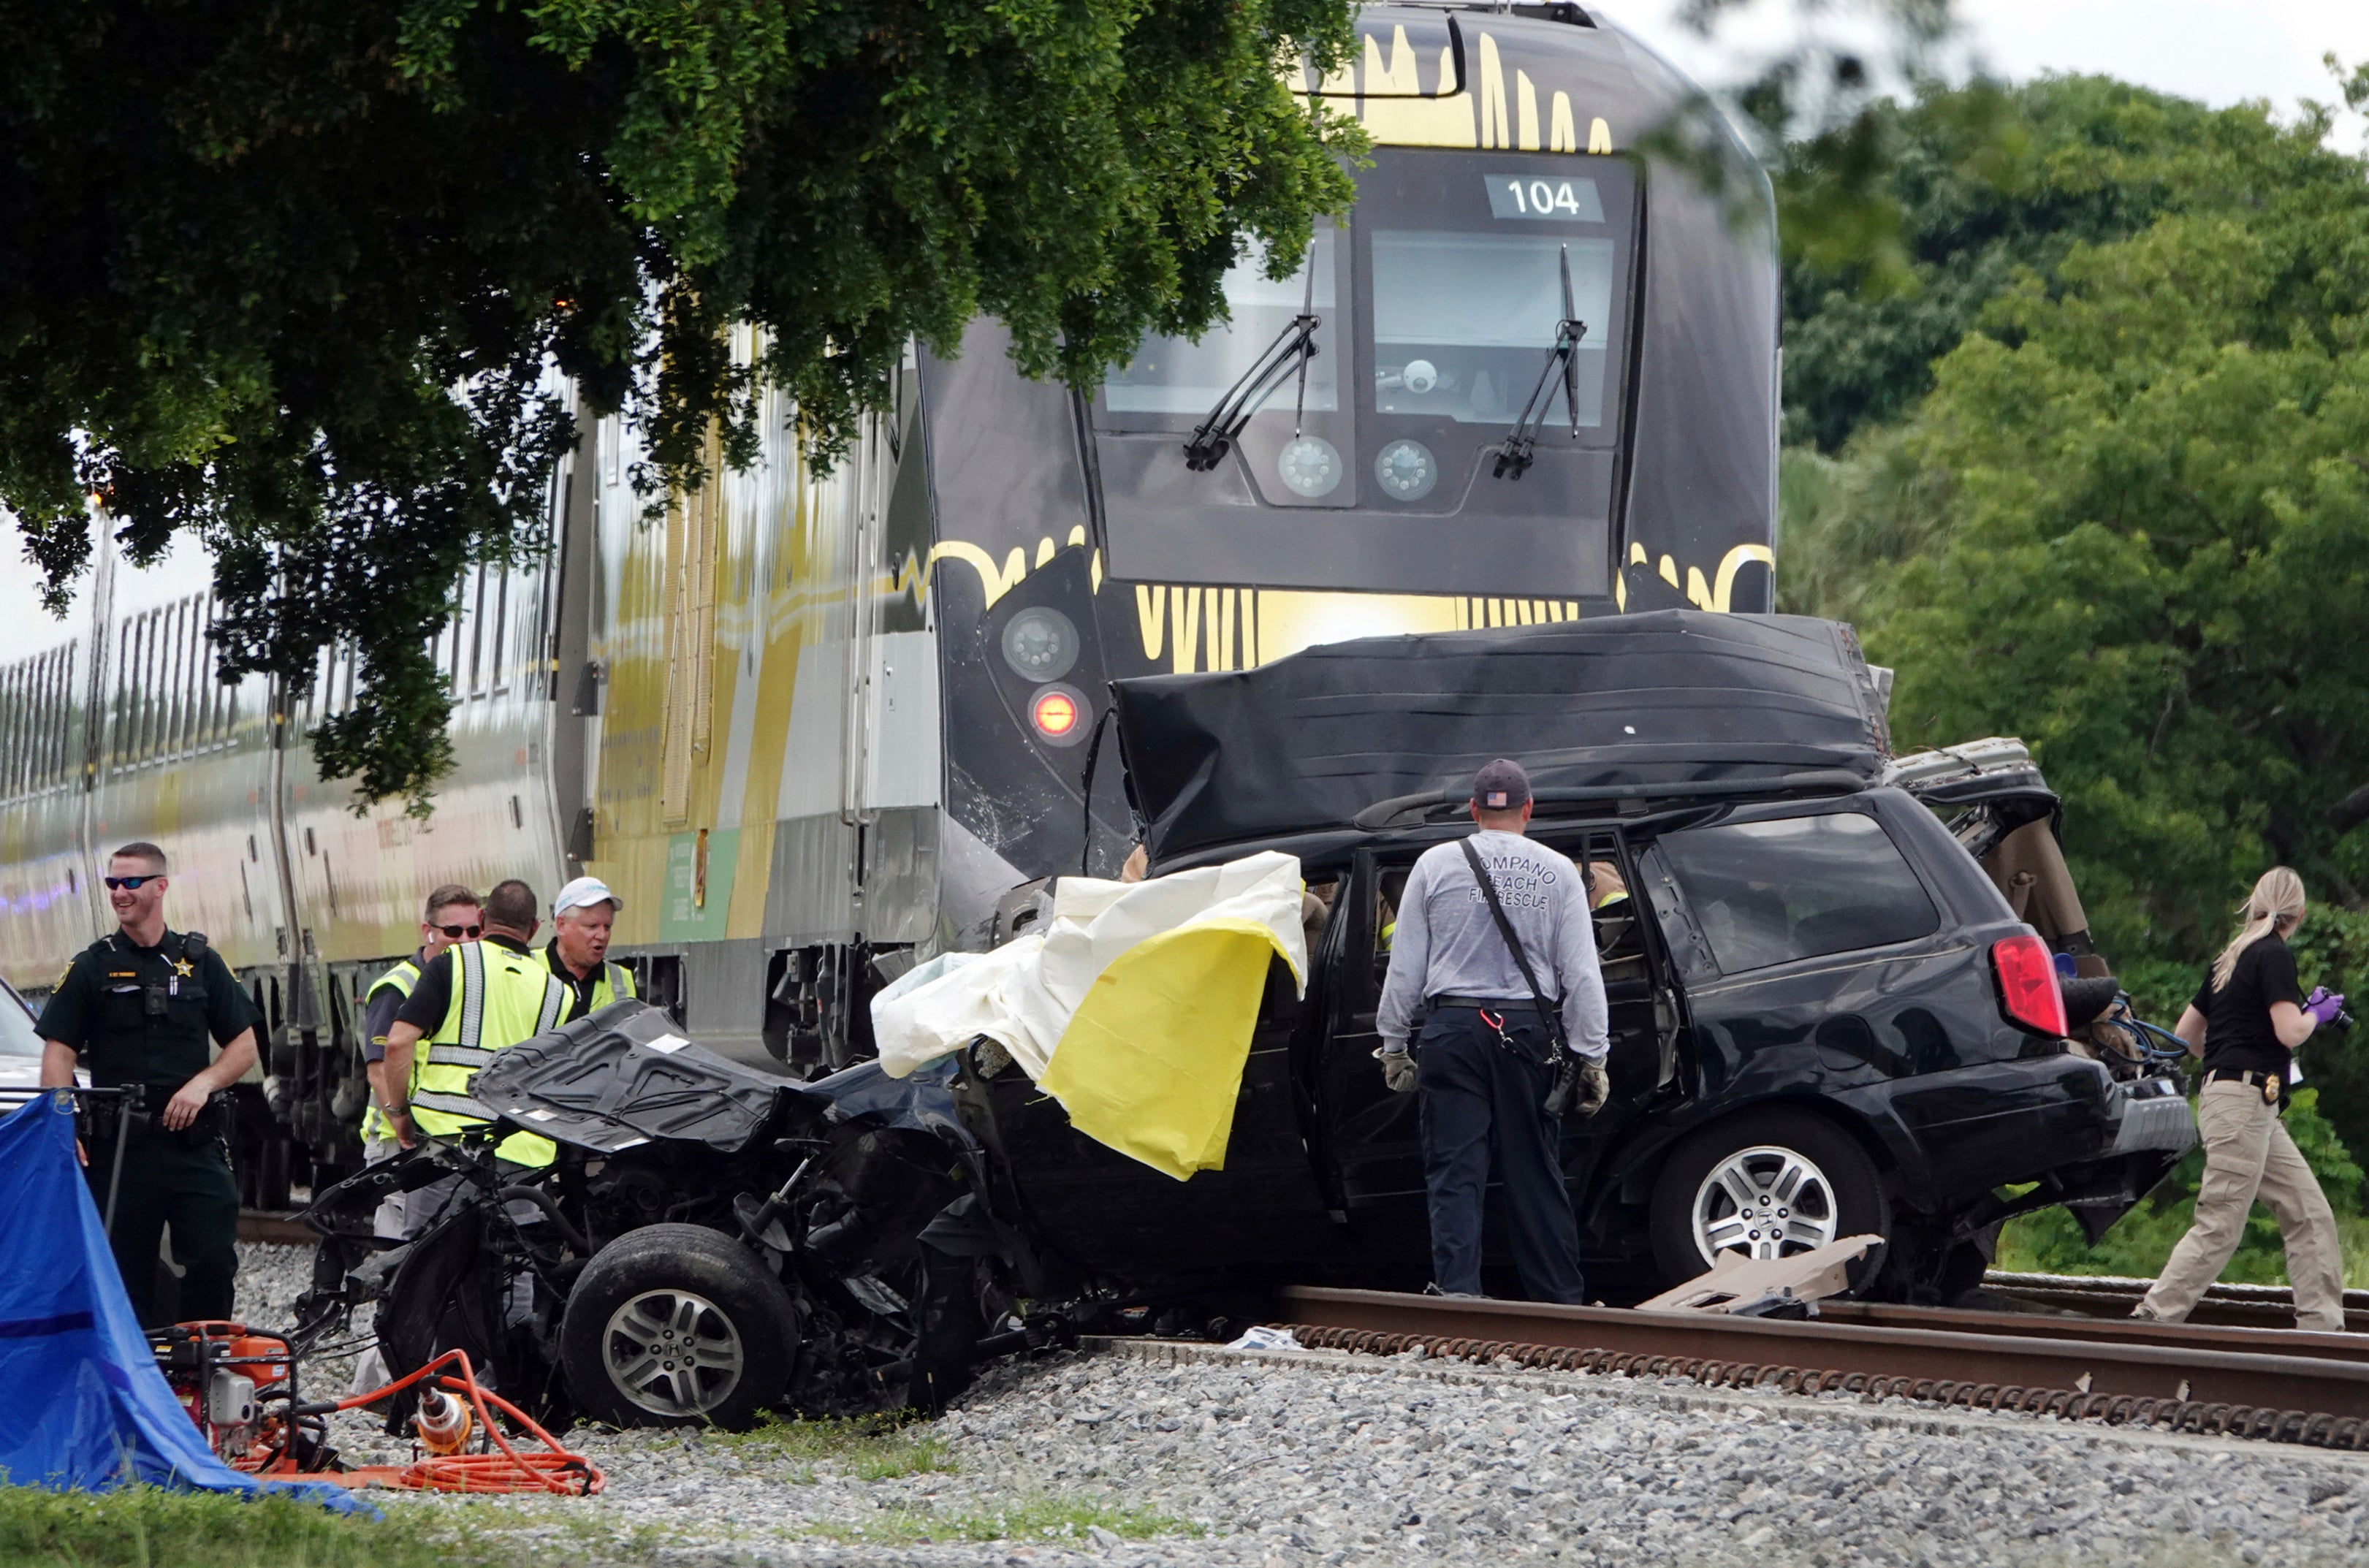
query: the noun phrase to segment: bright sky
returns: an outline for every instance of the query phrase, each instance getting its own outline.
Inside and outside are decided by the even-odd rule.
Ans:
[[[1956,75],[1974,64],[2013,81],[2053,71],[2108,74],[2219,106],[2254,98],[2268,99],[2283,118],[2292,117],[2298,98],[2341,101],[2320,57],[2332,49],[2350,65],[2369,57],[2369,0],[2250,0],[2241,6],[2202,0],[1955,0],[1963,35],[1953,52]],[[1711,87],[1749,76],[1752,63],[1801,36],[1802,0],[1752,0],[1707,43],[1673,21],[1683,0],[1609,0],[1601,7]],[[13,524],[0,518],[0,650],[13,657],[27,643],[43,647],[64,638],[65,630],[39,613]],[[2365,132],[2361,117],[2346,115],[2330,138],[2343,151],[2361,151]],[[1818,25],[1847,29],[1855,9],[1851,0],[1828,0]],[[1878,37],[1861,25],[1856,36],[1871,42]]]
[[[2282,118],[2292,118],[2296,100],[2342,101],[2320,58],[2332,50],[2350,66],[2369,56],[2369,5],[2361,0],[2251,0],[2241,6],[2204,0],[1954,0],[1962,35],[1954,52],[1957,76],[1971,63],[2012,81],[2051,71],[2109,74],[2222,107],[2247,99],[2268,99]],[[1602,11],[1643,37],[1709,87],[1745,77],[1754,56],[1780,49],[1802,34],[1803,8],[1799,0],[1751,0],[1707,43],[1674,21],[1683,0],[1606,0]],[[1829,0],[1816,24],[1838,31],[1869,13],[1851,0]],[[2330,138],[2343,151],[2360,151],[2364,128],[2361,117],[2346,115]],[[1853,30],[1861,38],[1875,37],[1863,25]]]

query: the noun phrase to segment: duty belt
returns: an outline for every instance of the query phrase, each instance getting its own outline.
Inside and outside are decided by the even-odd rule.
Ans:
[[[1440,995],[1429,999],[1427,1004],[1430,1009],[1453,1008],[1479,1009],[1500,1013],[1516,1013],[1539,1016],[1540,1010],[1535,1001],[1528,999],[1489,998],[1452,995]]]
[[[2276,1104],[2281,1101],[2285,1082],[2279,1074],[2253,1070],[2223,1068],[2209,1070],[2203,1074],[2203,1082],[2207,1084],[2225,1082],[2238,1082],[2260,1089],[2266,1103]]]

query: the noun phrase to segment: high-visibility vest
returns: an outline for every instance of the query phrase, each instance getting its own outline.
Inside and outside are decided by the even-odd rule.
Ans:
[[[446,950],[455,969],[446,1016],[415,1058],[411,1102],[417,1125],[426,1133],[452,1136],[496,1117],[497,1114],[470,1095],[474,1076],[502,1049],[555,1027],[566,1006],[567,990],[534,952],[519,953],[496,944],[467,941]],[[496,1147],[498,1157],[522,1166],[548,1166],[555,1157],[555,1147],[546,1139],[517,1132]]]
[[[407,957],[400,961],[372,982],[363,994],[362,1006],[365,1014],[377,992],[383,989],[391,989],[408,999],[421,974],[415,959]],[[376,1094],[372,1093],[366,1108],[361,1135],[366,1141],[390,1141],[395,1135],[381,1111]]]
[[[616,963],[604,960],[593,983],[587,1013],[597,1012],[621,999],[635,999],[637,993],[631,970]],[[566,972],[556,952],[555,940],[542,950],[546,965],[566,984]]]

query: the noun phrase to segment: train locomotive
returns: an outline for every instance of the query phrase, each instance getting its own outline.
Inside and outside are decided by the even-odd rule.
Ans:
[[[805,462],[790,400],[773,393],[761,458],[648,513],[631,427],[588,412],[549,491],[555,544],[544,561],[466,575],[436,652],[452,685],[453,767],[425,821],[387,802],[357,815],[348,782],[320,777],[305,735],[353,697],[351,655],[328,648],[308,692],[213,679],[207,566],[189,549],[141,571],[102,551],[67,626],[12,625],[0,649],[0,970],[36,996],[108,920],[97,879],[111,844],[153,839],[175,856],[174,924],[205,931],[265,1008],[269,1037],[237,1152],[252,1204],[359,1163],[360,993],[413,941],[419,898],[433,885],[600,875],[624,899],[612,953],[694,1037],[744,1061],[813,1076],[868,1053],[867,996],[921,956],[991,942],[1018,887],[1057,873],[1115,873],[1139,838],[1105,723],[1111,680],[1155,672],[1241,670],[1349,636],[1536,624],[1667,606],[1760,612],[1773,605],[1779,279],[1770,189],[1745,148],[1687,79],[1614,24],[1563,4],[1366,6],[1353,59],[1304,91],[1358,120],[1374,143],[1346,217],[1323,224],[1288,279],[1253,247],[1227,277],[1230,318],[1197,340],[1150,338],[1090,396],[1015,372],[1000,323],[978,319],[954,354],[914,347],[881,414],[828,474]],[[1726,174],[1713,182],[1649,152],[1675,126]]]

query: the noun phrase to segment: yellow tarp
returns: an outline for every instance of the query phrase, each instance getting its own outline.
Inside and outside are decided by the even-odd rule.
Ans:
[[[1076,1129],[1180,1181],[1200,1169],[1222,1169],[1235,1106],[1273,954],[1289,956],[1270,927],[1249,920],[1219,918],[1150,936],[1120,954],[1097,977],[1060,1037],[1039,1084],[1060,1102]]]

